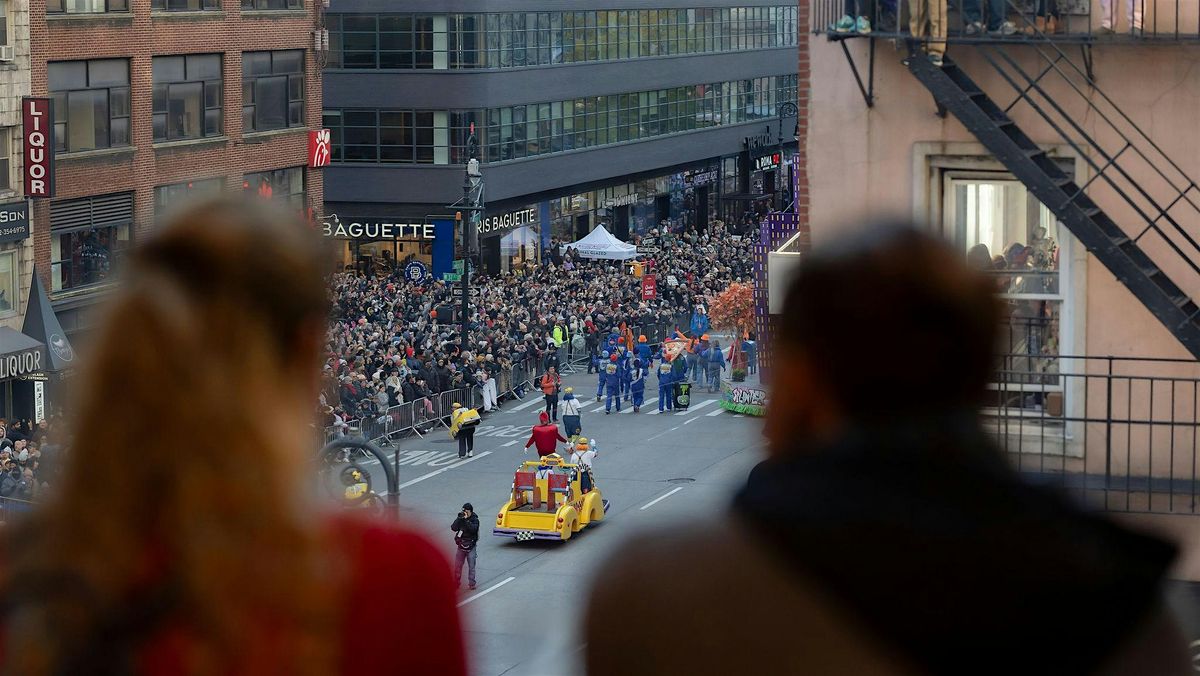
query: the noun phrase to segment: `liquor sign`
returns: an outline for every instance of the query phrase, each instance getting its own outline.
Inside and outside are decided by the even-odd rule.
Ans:
[[[655,274],[644,274],[642,278],[642,301],[651,301],[657,298]]]
[[[331,158],[331,133],[329,129],[322,129],[318,130],[309,131],[308,142],[308,166],[311,168],[317,168],[329,166]]]
[[[54,196],[53,106],[52,99],[44,97],[24,97],[22,101],[22,125],[25,170],[24,181],[24,192],[28,198],[48,198]]]

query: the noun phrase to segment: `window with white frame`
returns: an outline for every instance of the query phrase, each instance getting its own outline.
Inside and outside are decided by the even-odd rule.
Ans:
[[[11,142],[14,130],[11,126],[4,128],[0,128],[0,191],[14,190],[11,178]]]
[[[9,45],[8,27],[9,23],[8,14],[10,6],[9,0],[0,0],[0,45]]]
[[[1063,391],[1058,369],[1063,344],[1070,344],[1068,316],[1071,312],[1069,232],[1023,185],[1008,174],[987,172],[973,173],[945,173],[943,216],[951,237],[961,247],[969,264],[992,277],[1005,309],[997,347],[1002,359],[997,380],[1004,380],[1004,390],[1014,390],[1006,407],[1043,410],[1049,393]]]
[[[0,251],[0,316],[15,314],[18,310],[19,301],[18,296],[16,268],[17,264],[17,250]]]

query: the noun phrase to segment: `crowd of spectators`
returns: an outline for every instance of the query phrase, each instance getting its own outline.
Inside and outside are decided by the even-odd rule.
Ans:
[[[57,426],[61,426],[62,422],[52,418],[39,424],[26,419],[7,421],[0,418],[0,498],[13,500],[34,501],[44,496],[56,482],[56,464],[52,461],[63,450],[57,442]]]
[[[754,228],[738,227],[739,235],[718,221],[708,228],[669,229],[650,231],[660,251],[647,257],[657,278],[658,298],[642,301],[641,281],[631,270],[633,261],[589,260],[554,240],[539,265],[518,273],[474,277],[469,308],[468,340],[463,343],[460,324],[446,316],[460,307],[449,284],[439,281],[410,282],[402,276],[402,264],[383,274],[340,273],[331,280],[333,316],[329,333],[320,406],[327,426],[345,426],[350,420],[382,414],[387,408],[463,386],[478,387],[484,391],[485,411],[495,406],[496,382],[509,375],[515,364],[534,364],[537,371],[558,365],[560,345],[577,352],[596,345],[595,337],[619,326],[670,325],[735,282],[752,282],[752,243],[756,238]]]

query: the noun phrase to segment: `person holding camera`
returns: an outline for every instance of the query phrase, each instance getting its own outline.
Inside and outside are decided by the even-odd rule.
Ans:
[[[465,561],[468,567],[468,590],[476,590],[476,552],[480,525],[478,516],[474,513],[472,504],[465,502],[450,529],[456,532],[454,540],[456,545],[454,569],[455,587],[459,588],[461,584],[462,568]]]

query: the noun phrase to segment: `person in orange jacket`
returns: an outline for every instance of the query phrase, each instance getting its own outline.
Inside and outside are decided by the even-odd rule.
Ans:
[[[551,366],[540,380],[539,384],[544,394],[546,408],[545,412],[552,421],[557,421],[558,411],[558,394],[561,387],[561,378],[558,374],[555,367]]]

